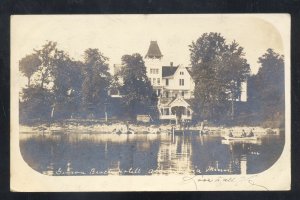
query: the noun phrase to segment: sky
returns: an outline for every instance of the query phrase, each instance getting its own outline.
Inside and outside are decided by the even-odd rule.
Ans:
[[[205,15],[198,14],[192,15],[173,15],[165,14],[163,15],[25,15],[16,15],[11,17],[11,47],[12,55],[11,59],[12,65],[18,65],[18,61],[25,56],[34,52],[33,49],[41,49],[42,45],[49,41],[53,41],[58,43],[58,48],[66,51],[73,58],[77,60],[83,60],[83,52],[88,48],[98,48],[109,60],[110,67],[114,64],[120,64],[122,55],[128,54],[139,53],[144,56],[147,52],[151,40],[157,41],[163,56],[163,64],[168,64],[172,62],[176,65],[190,66],[190,54],[188,45],[197,40],[203,33],[210,32],[219,32],[226,40],[229,43],[235,40],[240,46],[244,47],[245,57],[250,65],[252,75],[258,72],[259,65],[257,62],[258,58],[264,54],[268,48],[273,48],[277,53],[284,54],[284,43],[279,29],[284,25],[280,21],[285,15]]]

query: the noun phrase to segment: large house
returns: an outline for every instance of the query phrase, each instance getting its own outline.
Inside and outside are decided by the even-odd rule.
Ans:
[[[189,69],[180,65],[176,66],[171,62],[169,66],[163,66],[162,63],[163,56],[158,45],[157,41],[151,41],[148,51],[145,57],[145,63],[147,71],[147,75],[152,84],[153,87],[159,98],[158,105],[161,120],[192,120],[192,112],[193,112],[191,108],[190,99],[193,98],[194,82],[191,76]]]
[[[160,120],[175,121],[188,121],[192,119],[193,111],[191,107],[191,101],[194,97],[194,93],[193,95],[195,84],[191,75],[191,69],[187,67],[180,65],[174,65],[172,61],[168,66],[163,65],[163,56],[158,45],[157,41],[151,41],[149,48],[146,54],[144,59],[148,77],[159,99],[158,102],[159,116]],[[246,101],[247,99],[245,83],[242,83],[242,92],[236,101]],[[121,69],[122,65],[114,65],[114,70],[116,74]]]

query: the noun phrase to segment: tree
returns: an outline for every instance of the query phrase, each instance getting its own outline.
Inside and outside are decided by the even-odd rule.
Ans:
[[[249,100],[252,104],[256,106],[254,109],[263,122],[268,120],[275,121],[281,121],[283,125],[285,96],[284,87],[284,56],[277,53],[272,49],[268,49],[265,54],[261,56],[258,60],[261,65],[257,74],[252,77],[253,81],[252,88],[250,88],[252,95]]]
[[[22,93],[23,93],[22,98],[22,100],[19,105],[20,105],[20,122],[29,123],[34,119],[39,120],[37,121],[42,122],[44,120],[48,120],[50,119],[51,107],[53,99],[53,95],[47,90],[38,86],[32,86],[27,88],[23,88]]]
[[[123,95],[123,102],[127,109],[127,111],[131,118],[134,118],[138,114],[150,114],[154,115],[157,111],[157,98],[154,92],[151,84],[146,74],[146,68],[143,59],[141,55],[136,53],[132,55],[123,55],[122,60],[123,68],[121,73],[123,78],[124,85],[120,88]]]
[[[234,119],[235,111],[234,104],[236,99],[240,100],[241,92],[241,83],[246,81],[250,74],[250,67],[247,61],[244,57],[245,56],[244,49],[241,47],[239,45],[236,41],[233,41],[229,46],[228,44],[228,48],[226,52],[223,56],[223,66],[225,66],[221,69],[221,73],[223,77],[225,83],[227,87],[227,91],[229,91],[229,96],[226,98],[231,100],[231,114],[232,120]]]
[[[57,54],[57,47],[56,49],[57,43],[55,42],[50,41],[43,45],[42,49],[38,50],[34,50],[41,61],[41,64],[38,69],[39,78],[38,79],[36,82],[40,82],[40,87],[43,88],[45,87],[45,84],[49,84],[52,80],[53,81],[52,77],[53,73],[52,75],[54,64],[53,65],[54,60],[54,56],[56,52]]]
[[[51,108],[54,101],[54,97],[50,82],[53,81],[53,73],[54,64],[53,66],[54,55],[56,51],[56,43],[52,42],[48,42],[39,50],[35,50],[35,54],[34,54],[29,57],[27,56],[20,60],[20,70],[26,70],[26,75],[29,80],[28,83],[28,88],[23,88],[22,93],[22,101],[20,104],[20,113],[23,114],[20,118],[27,119],[32,119],[37,118],[41,120],[49,120],[51,115]],[[30,83],[30,77],[34,74],[36,74],[34,81]]]
[[[72,116],[77,115],[75,116],[80,116],[80,114],[79,114],[81,110],[83,96],[82,93],[82,86],[84,77],[83,76],[83,63],[80,61],[75,61],[71,60],[70,63],[69,75],[70,79],[70,88],[68,92],[68,103],[70,111]]]
[[[53,109],[52,113],[56,112],[56,118],[67,117],[71,116],[74,113],[79,111],[81,92],[81,87],[83,80],[81,71],[82,63],[71,60],[68,55],[64,51],[56,50],[53,59],[53,67],[51,72],[53,80],[53,84],[52,91],[54,95]]]
[[[22,91],[22,100],[20,106],[24,115],[28,118],[37,118],[44,119],[68,117],[79,108],[80,102],[82,79],[81,67],[82,68],[81,62],[76,62],[70,59],[66,52],[56,49],[56,43],[51,41],[43,45],[41,49],[35,51],[34,57],[25,57],[20,62],[22,68],[31,61],[35,61],[36,65],[35,78],[34,82]]]
[[[243,48],[238,45],[235,41],[228,45],[224,37],[219,33],[204,33],[198,40],[190,45],[190,58],[193,74],[193,78],[195,82],[195,89],[194,93],[195,97],[194,108],[196,117],[203,119],[217,120],[224,117],[228,111],[229,104],[229,100],[233,100],[240,93],[241,89],[240,83],[246,79],[250,71],[250,68],[244,56]]]
[[[111,80],[111,76],[108,70],[108,63],[107,65],[108,58],[104,56],[98,49],[88,49],[84,52],[83,75],[84,79],[82,85],[83,106],[85,107],[85,110],[94,115],[98,111],[105,109],[105,105],[108,100],[108,91],[110,84]]]
[[[194,82],[195,80],[195,89],[194,93],[195,97],[195,114],[197,114],[199,118],[205,119],[212,119],[216,117],[216,113],[218,113],[217,107],[218,107],[224,103],[224,98],[226,94],[225,88],[219,78],[220,73],[218,73],[221,66],[222,56],[225,52],[227,47],[224,38],[218,33],[204,33],[203,35],[190,45],[190,59],[192,67]]]
[[[38,70],[38,67],[42,64],[40,59],[39,58],[37,54],[30,54],[32,55],[28,55],[20,60],[19,62],[20,70],[23,74],[25,76],[28,78],[28,85],[26,86],[30,87],[30,79],[34,73]]]

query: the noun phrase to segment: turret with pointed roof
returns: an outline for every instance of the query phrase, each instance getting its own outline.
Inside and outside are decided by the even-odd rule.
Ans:
[[[150,44],[148,51],[145,57],[145,58],[149,58],[153,59],[153,58],[157,59],[161,59],[163,56],[159,48],[157,41],[151,41]]]

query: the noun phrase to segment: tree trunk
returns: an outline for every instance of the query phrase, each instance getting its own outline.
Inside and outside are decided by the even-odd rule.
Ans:
[[[231,94],[231,119],[234,120],[235,111],[234,108],[234,100],[235,96],[233,92]]]
[[[54,105],[51,112],[51,119],[53,119],[54,115],[55,105]]]
[[[42,74],[41,87],[42,88],[43,88],[44,80],[45,79],[44,74]]]
[[[43,88],[44,80],[44,78],[42,78],[41,84],[41,88]]]
[[[30,86],[30,77],[28,77],[28,89]]]
[[[234,101],[232,97],[231,104],[232,104],[231,107],[231,119],[234,120]]]

